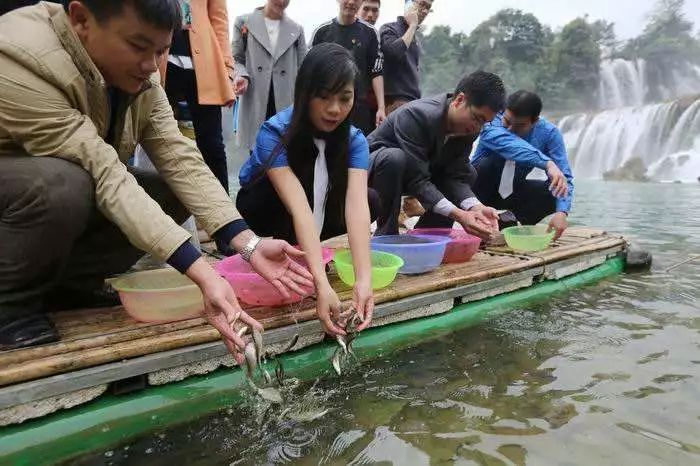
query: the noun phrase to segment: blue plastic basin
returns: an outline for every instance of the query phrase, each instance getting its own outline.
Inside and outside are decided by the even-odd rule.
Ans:
[[[450,238],[437,236],[425,235],[391,235],[387,236],[380,236],[372,238],[371,243],[371,248],[377,251],[381,251],[396,255],[400,257],[404,260],[404,265],[399,271],[399,273],[406,274],[419,274],[431,271],[438,267],[441,263],[445,254],[447,244],[450,242]]]

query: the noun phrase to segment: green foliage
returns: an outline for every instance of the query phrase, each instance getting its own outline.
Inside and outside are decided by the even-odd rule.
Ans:
[[[693,23],[686,19],[683,12],[684,0],[659,0],[649,18],[649,22],[640,36],[630,41],[623,53],[629,58],[643,58],[648,62],[661,66],[665,66],[675,63],[680,60],[684,60],[696,62],[700,61],[700,57],[697,39],[692,36]]]
[[[692,35],[693,31],[693,23],[686,18],[683,12],[685,0],[659,0],[649,16],[649,21],[642,34],[629,42],[620,54],[623,58],[632,59],[643,59],[647,62],[650,73],[649,80],[652,93],[652,98],[661,98],[657,91],[660,86],[673,79],[672,72],[684,72],[678,68],[692,64],[700,64],[700,40]]]
[[[464,73],[482,69],[500,74],[509,90],[525,89],[534,90],[542,96],[549,110],[577,111],[594,108],[597,97],[601,60],[606,57],[643,58],[650,64],[652,86],[663,83],[669,73],[683,64],[700,63],[700,37],[692,37],[693,25],[683,14],[684,0],[659,0],[647,23],[642,35],[622,45],[616,38],[613,23],[604,20],[590,21],[586,17],[574,19],[557,32],[542,24],[534,15],[515,9],[501,10],[475,28],[470,35],[452,33],[449,27],[437,26],[422,38],[424,50],[423,65],[423,90],[427,94],[449,91]]]
[[[581,100],[581,96],[594,96],[598,87],[601,53],[596,29],[584,19],[579,18],[574,20],[565,26],[552,45],[547,66],[550,74],[544,79],[551,79],[562,84],[563,92],[543,97],[549,97],[556,104],[565,108],[587,108],[592,106]]]
[[[468,37],[462,34],[451,35],[449,27],[439,26],[423,37],[424,54],[423,67],[424,81],[423,85],[426,95],[446,91],[445,80],[449,75],[455,83],[461,74],[481,69],[500,74],[510,90],[527,89],[539,91],[550,106],[565,108],[582,108],[587,103],[577,100],[579,95],[591,95],[597,85],[600,56],[599,42],[610,39],[611,24],[602,22],[590,23],[583,19],[574,20],[558,34],[554,34],[548,27],[542,25],[534,15],[513,9],[506,9],[500,11],[477,27]]]

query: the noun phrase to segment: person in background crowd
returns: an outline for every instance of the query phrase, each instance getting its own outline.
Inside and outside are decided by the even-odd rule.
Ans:
[[[0,16],[0,239],[0,349],[17,348],[56,341],[60,336],[45,312],[65,308],[117,305],[116,296],[104,294],[104,278],[126,272],[145,252],[167,262],[198,285],[203,295],[205,318],[220,331],[228,348],[241,363],[244,341],[231,329],[236,320],[260,328],[259,324],[242,311],[231,288],[189,242],[190,235],[178,225],[192,213],[209,233],[242,253],[254,269],[286,295],[312,285],[310,274],[287,256],[301,254],[284,241],[258,239],[240,217],[228,195],[206,165],[194,143],[180,133],[157,72],[160,59],[167,56],[174,31],[183,24],[179,0],[64,0],[63,4],[45,2]],[[145,149],[160,174],[142,174],[126,166],[138,143]],[[212,78],[205,87],[215,95],[230,93],[230,83]]]
[[[360,19],[375,27],[377,21],[379,17],[381,4],[380,0],[366,0],[362,2],[358,17]],[[371,114],[376,115],[376,113],[379,109],[378,102],[372,86],[370,86],[368,90],[368,96],[367,98],[368,104]]]
[[[173,107],[179,101],[184,99],[187,103],[192,119],[197,145],[207,165],[228,193],[229,187],[227,160],[222,131],[222,117],[221,106],[231,106],[235,97],[233,89],[234,67],[229,38],[226,0],[181,0],[183,25],[175,30],[168,58],[165,85],[166,92]]]
[[[556,126],[540,116],[543,106],[539,95],[521,89],[508,97],[505,111],[482,129],[479,142],[472,160],[478,174],[474,190],[481,200],[499,209],[510,209],[520,223],[527,225],[534,225],[550,214],[554,214],[549,223],[550,229],[555,231],[558,239],[567,227],[567,216],[571,209],[574,189],[572,173],[562,135]],[[536,168],[546,170],[548,180],[532,180],[527,177]]]
[[[305,252],[315,282],[317,295],[317,314],[329,334],[340,335],[345,332],[334,323],[340,308],[340,301],[327,280],[321,254],[321,240],[348,233],[357,283],[354,287],[353,306],[364,319],[360,329],[365,329],[371,320],[373,305],[369,241],[370,231],[370,209],[368,201],[367,173],[369,153],[366,139],[358,128],[351,126],[349,117],[353,108],[355,83],[358,73],[352,55],[338,44],[326,43],[312,48],[301,65],[295,88],[294,106],[282,111],[263,124],[258,135],[255,148],[240,172],[241,189],[237,198],[237,207],[247,222],[261,234],[284,238],[293,243],[298,242]],[[378,202],[374,193],[372,203]]]
[[[362,1],[360,0],[337,0],[339,7],[339,12],[337,17],[317,28],[313,35],[312,46],[327,42],[336,43],[343,46],[351,52],[360,71],[359,79],[356,83],[355,107],[351,117],[352,124],[368,136],[386,117],[384,100],[383,61],[377,33],[372,26],[356,18]],[[370,87],[374,90],[377,101],[378,111],[372,112],[369,95]]]
[[[292,104],[297,71],[307,52],[307,45],[302,27],[287,16],[285,12],[290,0],[268,0],[264,7],[258,8],[251,13],[235,19],[233,32],[233,50],[236,71],[235,90],[237,95],[241,96],[239,143],[249,151],[253,149],[256,135],[262,123]]]
[[[397,17],[397,21],[383,25],[380,30],[381,48],[384,56],[385,98],[388,114],[408,102],[421,98],[420,81],[420,58],[422,51],[417,34],[418,29],[430,12],[433,4],[433,0],[416,0],[407,4],[404,16]]]
[[[420,61],[422,50],[417,32],[420,26],[431,11],[433,0],[406,1],[404,16],[397,17],[397,21],[383,25],[380,31],[380,38],[382,51],[385,58],[385,101],[388,115],[406,103],[421,98],[420,79]],[[408,196],[404,198],[402,211],[408,216],[421,216],[426,212],[413,196]]]
[[[362,20],[368,23],[374,27],[379,19],[381,4],[381,0],[364,0],[361,5],[358,17]]]
[[[488,240],[498,229],[498,217],[494,208],[483,206],[471,189],[476,179],[476,172],[465,155],[469,153],[473,142],[484,124],[492,120],[504,107],[505,90],[502,80],[494,74],[478,71],[463,78],[452,95],[447,93],[410,102],[389,115],[387,119],[368,139],[371,156],[370,163],[370,186],[379,193],[382,209],[377,221],[377,235],[397,234],[401,195],[412,195],[421,203],[426,212],[418,222],[417,227],[451,227],[457,221],[468,232]]]

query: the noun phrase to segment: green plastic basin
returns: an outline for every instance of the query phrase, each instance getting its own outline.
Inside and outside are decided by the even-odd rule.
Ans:
[[[373,289],[381,289],[386,287],[394,281],[398,271],[404,264],[404,261],[398,256],[388,253],[377,251],[371,251],[372,273],[371,284]],[[355,283],[355,277],[351,253],[349,249],[337,250],[334,257],[334,263],[336,271],[341,280],[347,285],[352,287]]]
[[[548,225],[535,225],[533,226],[514,226],[502,230],[505,240],[508,246],[515,251],[532,252],[546,249],[551,243],[555,235],[555,231],[547,232]]]

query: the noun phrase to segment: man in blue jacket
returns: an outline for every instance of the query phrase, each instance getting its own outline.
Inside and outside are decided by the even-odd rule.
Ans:
[[[482,202],[495,208],[511,210],[520,223],[527,225],[536,224],[545,217],[555,213],[549,223],[550,231],[555,230],[557,239],[566,230],[568,214],[571,210],[574,189],[573,178],[562,136],[557,127],[540,116],[543,105],[539,95],[521,89],[508,97],[505,111],[482,129],[478,146],[472,158],[472,163],[478,174],[474,192]],[[529,179],[528,175],[536,168],[546,171],[548,180]]]

